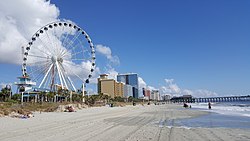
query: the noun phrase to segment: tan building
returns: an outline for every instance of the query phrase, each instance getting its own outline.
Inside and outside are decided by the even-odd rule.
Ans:
[[[124,83],[120,82],[116,82],[115,96],[125,97],[124,96]]]
[[[124,84],[119,82],[119,83],[117,82],[113,79],[108,79],[108,75],[107,74],[103,74],[99,76],[101,77],[99,78],[98,79],[98,93],[102,93],[107,95],[110,96],[112,97],[110,98],[118,97],[116,96],[124,97],[123,95],[124,91],[123,93],[123,88]]]

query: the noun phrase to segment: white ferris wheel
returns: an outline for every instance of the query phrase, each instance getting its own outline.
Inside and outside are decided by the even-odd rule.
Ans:
[[[94,46],[90,38],[86,32],[81,28],[74,23],[62,21],[58,21],[46,25],[39,29],[32,37],[31,41],[24,47],[22,69],[23,76],[31,78],[32,80],[36,82],[38,88],[47,90],[54,91],[56,86],[60,86],[61,88],[73,91],[77,91],[77,88],[81,85],[85,83],[89,83],[90,79],[93,74],[95,66],[95,51]]]

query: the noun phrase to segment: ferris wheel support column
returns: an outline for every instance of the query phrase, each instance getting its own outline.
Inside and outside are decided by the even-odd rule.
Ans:
[[[82,102],[85,103],[85,97],[84,99],[85,93],[85,83],[83,83],[82,88]]]
[[[64,89],[64,87],[63,83],[60,69],[57,61],[55,63],[57,67],[58,71],[59,78],[61,85],[62,89]]]
[[[53,65],[52,63],[51,65],[45,76],[42,81],[40,85],[39,86],[40,89],[41,87],[48,75]]]
[[[70,102],[72,102],[72,96],[73,92],[71,90],[70,92]]]
[[[67,77],[71,84],[75,92],[76,92],[76,89],[72,82],[72,81],[69,76]]]

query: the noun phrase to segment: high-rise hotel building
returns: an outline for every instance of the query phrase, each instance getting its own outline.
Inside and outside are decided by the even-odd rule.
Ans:
[[[117,82],[113,79],[108,79],[108,75],[107,74],[104,74],[100,75],[100,78],[98,78],[98,86],[97,84],[98,93],[102,93],[106,95],[111,96],[111,98],[118,97],[118,96],[123,97],[124,95],[124,84],[120,82]]]
[[[117,80],[118,82],[122,82],[126,84],[127,85],[133,86],[132,87],[133,97],[136,98],[140,97],[139,96],[138,87],[138,75],[135,73],[128,73],[126,74],[118,74],[117,76]]]

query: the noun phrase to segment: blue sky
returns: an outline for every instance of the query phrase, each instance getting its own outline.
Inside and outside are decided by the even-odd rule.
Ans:
[[[238,0],[212,0],[208,1],[194,0],[177,0],[173,1],[165,0],[125,0],[121,1],[113,0],[102,1],[98,0],[86,0],[82,1],[78,0],[63,1],[59,0],[51,0],[51,3],[56,5],[60,12],[59,18],[64,19],[69,19],[85,29],[91,37],[94,43],[107,46],[112,50],[112,54],[118,56],[120,61],[120,65],[113,65],[116,71],[121,73],[130,72],[135,72],[139,74],[148,85],[156,88],[169,87],[163,79],[174,79],[173,83],[181,89],[188,89],[193,91],[202,89],[211,91],[221,95],[244,95],[250,93],[250,62],[250,1],[246,0],[236,1]],[[0,64],[1,68],[0,80],[6,82],[9,77],[15,80],[16,71],[11,70],[8,75],[8,69],[3,69],[7,65]],[[101,69],[107,61],[101,57],[97,62]]]

